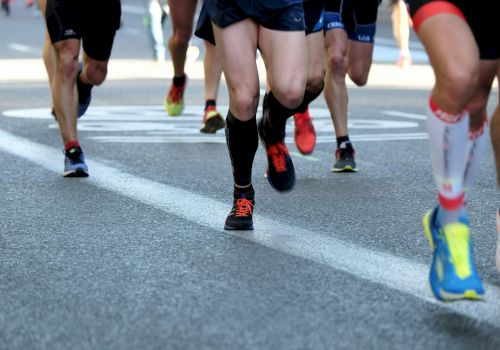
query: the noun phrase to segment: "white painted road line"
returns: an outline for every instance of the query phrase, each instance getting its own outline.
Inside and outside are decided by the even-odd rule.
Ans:
[[[292,226],[264,217],[257,212],[255,219],[255,231],[251,233],[228,232],[222,229],[223,221],[229,210],[229,203],[224,203],[178,188],[138,177],[96,161],[89,160],[88,164],[91,172],[91,177],[82,181],[129,198],[152,206],[158,209],[183,218],[195,224],[207,227],[220,233],[231,234],[253,242],[291,255],[323,264],[365,280],[371,281],[390,289],[396,290],[479,321],[487,322],[496,327],[500,327],[500,288],[486,283],[487,293],[485,302],[475,302],[438,303],[431,295],[427,283],[428,267],[404,258],[347,243],[328,235],[319,234],[311,231]],[[25,159],[58,174],[62,173],[63,162],[60,150],[19,137],[0,129],[0,151]]]
[[[32,48],[29,46],[17,43],[10,43],[8,46],[10,49],[21,52],[27,53],[32,51]]]
[[[288,152],[295,157],[297,157],[305,160],[317,162],[322,160],[321,159],[313,156],[311,155],[304,155],[299,152],[292,151]]]
[[[370,72],[368,88],[386,87],[406,89],[428,89],[432,88],[434,77],[432,69],[426,65],[413,65],[403,70],[394,64],[373,63]],[[162,63],[158,63],[148,58],[126,59],[112,58],[109,63],[107,81],[129,79],[151,79],[170,80],[173,74],[172,62],[169,60]],[[31,59],[0,59],[0,82],[48,81],[42,58]],[[189,72],[192,80],[204,79],[203,63],[198,60],[194,62],[186,62],[185,70]],[[258,60],[258,71],[262,82],[266,79],[265,65]],[[355,85],[348,79],[346,84],[350,87]],[[128,35],[124,38],[131,39]]]
[[[397,111],[393,111],[389,110],[387,111],[382,111],[381,113],[385,115],[399,117],[407,118],[411,119],[422,120],[426,120],[427,118],[428,117],[422,114],[416,114],[403,112]]]
[[[111,135],[89,136],[85,138],[99,142],[112,143],[215,143],[224,144],[226,141],[223,133],[215,135],[177,135],[172,133],[164,134],[157,132],[156,133],[150,132],[150,135]],[[397,133],[387,134],[380,134],[352,135],[350,137],[352,141],[359,142],[388,141],[399,141],[422,140],[428,139],[428,133]],[[336,136],[321,136],[317,137],[317,144],[326,143],[336,143]],[[286,144],[293,144],[294,141],[292,137],[286,137]]]

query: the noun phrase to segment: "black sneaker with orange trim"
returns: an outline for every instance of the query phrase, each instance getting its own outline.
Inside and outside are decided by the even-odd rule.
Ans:
[[[202,124],[199,132],[212,134],[216,133],[216,131],[225,127],[225,123],[223,118],[220,113],[216,110],[215,106],[210,106],[205,109]]]
[[[288,150],[283,138],[281,141],[274,143],[266,142],[263,117],[258,124],[258,130],[260,138],[265,147],[268,160],[268,166],[266,173],[268,181],[273,188],[278,191],[286,191],[290,190],[294,187],[296,180],[294,166]]]
[[[235,192],[234,195],[233,207],[226,219],[224,229],[227,230],[253,230],[253,223],[252,216],[253,218],[254,198],[255,191],[250,191],[248,192]]]

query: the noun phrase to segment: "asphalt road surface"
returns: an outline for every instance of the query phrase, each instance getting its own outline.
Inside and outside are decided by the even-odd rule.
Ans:
[[[108,82],[93,91],[92,106],[79,123],[79,136],[91,170],[89,179],[63,179],[63,152],[57,126],[50,114],[50,94],[40,58],[43,35],[43,21],[18,0],[9,19],[0,15],[0,251],[0,349],[496,349],[500,348],[500,276],[495,267],[495,212],[500,202],[489,140],[475,187],[468,200],[478,269],[488,290],[484,302],[439,303],[432,297],[426,280],[431,256],[420,226],[421,215],[437,202],[432,179],[424,114],[432,78],[428,66],[416,66],[403,70],[391,65],[397,56],[388,24],[380,25],[373,79],[365,89],[350,87],[350,129],[360,171],[355,174],[331,174],[335,137],[323,97],[314,102],[311,110],[318,135],[318,145],[312,156],[300,156],[293,144],[293,123],[288,124],[288,142],[296,168],[298,181],[294,191],[284,194],[273,191],[264,177],[265,157],[261,146],[254,161],[254,185],[256,190],[255,231],[241,234],[223,231],[224,219],[232,204],[230,165],[223,133],[203,135],[198,132],[203,110],[203,81],[198,73],[204,46],[194,39],[187,71],[191,78],[186,95],[187,108],[180,118],[167,117],[161,105],[169,83],[169,63],[155,64],[142,23],[142,1],[124,2],[124,26],[118,35]],[[225,113],[228,100],[224,81],[220,90],[219,109]],[[420,45],[413,41],[414,54],[426,62]],[[493,90],[490,110],[498,100],[498,89]]]

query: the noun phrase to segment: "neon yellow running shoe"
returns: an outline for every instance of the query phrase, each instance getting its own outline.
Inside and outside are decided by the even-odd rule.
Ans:
[[[184,91],[187,85],[187,75],[185,81],[181,87],[177,87],[172,83],[167,96],[165,99],[165,109],[169,116],[179,116],[182,114],[184,107],[184,102],[183,97]]]
[[[430,211],[423,216],[423,227],[433,253],[433,258],[430,271],[430,283],[432,291],[436,298],[442,301],[451,301],[463,299],[480,299],[485,292],[484,288],[474,265],[473,246],[469,225],[466,219],[443,226],[438,225],[437,215],[438,207],[434,211]]]

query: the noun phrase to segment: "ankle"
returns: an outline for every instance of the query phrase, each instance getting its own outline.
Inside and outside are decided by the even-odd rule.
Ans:
[[[247,185],[243,186],[239,186],[235,184],[233,192],[234,192],[234,195],[243,195],[241,194],[247,195],[251,195],[253,200],[253,196],[255,193],[254,189],[252,185],[252,184]]]

